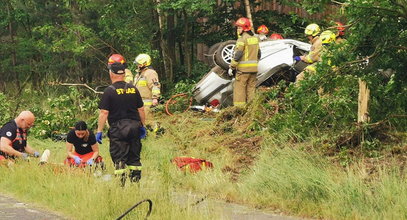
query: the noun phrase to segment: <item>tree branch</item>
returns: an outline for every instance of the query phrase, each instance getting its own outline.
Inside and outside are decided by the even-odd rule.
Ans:
[[[83,86],[87,88],[97,94],[103,94],[103,92],[96,91],[96,90],[86,84],[82,84],[70,83],[62,83],[59,85],[66,86]]]

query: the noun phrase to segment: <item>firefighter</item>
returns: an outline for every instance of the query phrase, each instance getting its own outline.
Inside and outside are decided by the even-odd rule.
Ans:
[[[258,36],[261,41],[267,40],[267,35],[269,32],[269,28],[268,30],[267,26],[263,25],[260,25],[257,30],[257,32]]]
[[[237,20],[235,24],[237,26],[237,30],[238,38],[234,50],[234,55],[228,70],[228,75],[233,77],[235,70],[236,72],[234,85],[233,98],[233,102],[234,106],[243,106],[254,98],[255,91],[257,78],[256,77],[258,69],[258,62],[261,56],[259,45],[260,39],[256,36],[254,34],[251,29],[251,24],[249,18],[242,17]]]
[[[104,90],[99,106],[100,112],[99,111],[98,125],[96,137],[96,141],[101,144],[102,142],[102,132],[107,119],[110,126],[108,133],[110,141],[110,154],[115,167],[115,175],[121,178],[121,186],[124,186],[127,179],[126,170],[129,169],[129,177],[131,182],[138,182],[141,177],[141,169],[140,154],[142,146],[140,138],[144,136],[146,131],[144,126],[145,124],[145,116],[143,102],[139,92],[135,86],[124,81],[125,74],[125,70],[127,66],[125,58],[119,54],[113,54],[108,61],[109,74],[112,84]]]
[[[83,167],[87,165],[91,166],[96,165],[102,162],[102,158],[99,154],[99,149],[97,141],[96,143],[96,138],[92,131],[87,128],[86,122],[82,121],[77,121],[74,127],[67,135],[66,147],[68,156],[64,163],[73,166],[78,166]]]
[[[308,65],[301,73],[296,76],[296,81],[299,82],[303,80],[304,78],[304,72],[313,73],[317,70],[315,70],[315,66],[316,62],[320,61],[322,46],[322,42],[319,36],[321,30],[318,24],[312,23],[314,24],[311,24],[306,27],[304,32],[308,39],[312,45],[309,53],[303,56],[296,56],[293,58],[297,61],[303,61],[312,65]]]
[[[137,66],[137,70],[138,74],[134,77],[134,84],[140,93],[144,103],[144,107],[146,116],[146,126],[148,129],[152,129],[154,119],[152,114],[151,107],[157,106],[160,95],[160,84],[157,72],[151,67],[151,57],[147,54],[140,54],[135,58],[134,62]]]
[[[337,31],[336,36],[336,43],[342,43],[347,40],[344,38],[345,32],[345,25],[343,23],[339,22],[335,22]]]
[[[29,111],[22,111],[15,119],[10,121],[5,124],[0,129],[0,160],[9,159],[16,159],[18,158],[26,160],[30,154],[35,157],[40,157],[39,152],[35,150],[29,145],[27,143],[27,133],[30,128],[34,125],[35,117],[33,113]]]
[[[282,35],[275,33],[274,33],[270,35],[270,39],[273,40],[277,40],[284,39],[282,36]]]
[[[336,37],[335,33],[331,32],[333,31],[327,30],[325,31],[323,31],[320,36],[322,45],[325,46],[327,46],[334,42],[336,42]],[[323,51],[324,50],[327,48],[323,47]]]

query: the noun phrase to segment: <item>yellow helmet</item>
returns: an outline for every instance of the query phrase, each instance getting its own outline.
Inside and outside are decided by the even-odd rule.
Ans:
[[[322,32],[320,36],[321,40],[323,44],[328,44],[334,42],[335,42],[336,38],[336,37],[335,33],[331,32],[333,31],[327,30],[323,32]]]
[[[134,63],[138,64],[136,65],[146,66],[150,66],[151,64],[151,57],[147,54],[139,54],[135,59]]]
[[[305,28],[305,29],[304,33],[308,36],[315,36],[319,34],[321,30],[320,29],[319,25],[318,25],[314,23],[310,24]]]

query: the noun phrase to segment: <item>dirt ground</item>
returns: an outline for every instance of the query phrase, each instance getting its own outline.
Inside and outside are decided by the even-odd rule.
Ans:
[[[57,215],[48,211],[42,210],[34,207],[34,206],[23,203],[16,200],[7,196],[0,195],[0,219],[4,220],[11,219],[16,220],[14,219],[23,220],[61,220],[66,218]]]

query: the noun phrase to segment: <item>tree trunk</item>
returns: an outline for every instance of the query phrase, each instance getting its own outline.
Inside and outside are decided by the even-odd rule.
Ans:
[[[250,4],[249,0],[244,0],[245,9],[247,18],[249,19],[251,23],[252,31],[254,31],[253,22],[251,13]]]
[[[177,63],[176,60],[175,49],[176,45],[175,32],[174,28],[175,24],[175,19],[174,10],[172,9],[170,9],[167,16],[167,38],[169,57],[173,64],[176,63]]]
[[[18,92],[20,89],[20,83],[19,74],[15,72],[16,62],[17,64],[16,55],[15,44],[14,35],[14,31],[11,16],[11,12],[10,12],[12,5],[11,7],[10,2],[7,2],[10,4],[7,4],[7,11],[9,19],[10,19],[9,22],[8,26],[10,39],[13,46],[13,48],[11,52],[11,57],[13,69],[11,67],[10,74],[15,77],[15,81],[17,90]]]
[[[165,72],[166,79],[171,83],[174,81],[173,71],[172,67],[173,67],[171,60],[169,59],[168,50],[165,39],[163,35],[163,28],[164,30],[163,24],[163,20],[165,20],[164,16],[161,12],[161,10],[157,7],[157,11],[159,24],[160,40],[161,51],[163,59]],[[160,0],[156,0],[157,6],[159,6],[160,6]]]
[[[187,11],[183,10],[184,28],[184,55],[186,68],[187,76],[189,77],[191,76],[192,68],[192,57],[189,39],[190,27],[189,27]]]

